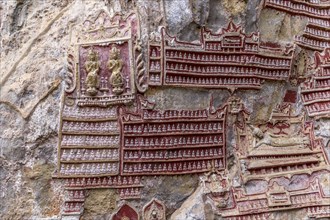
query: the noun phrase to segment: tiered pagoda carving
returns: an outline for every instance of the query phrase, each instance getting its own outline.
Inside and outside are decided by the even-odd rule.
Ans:
[[[315,137],[313,124],[300,116],[291,116],[290,104],[286,103],[278,106],[271,118],[270,122],[256,126],[249,124],[242,129],[238,127],[236,128],[238,140],[237,153],[241,165],[242,175],[244,182],[253,179],[267,179],[280,176],[290,176],[308,171],[310,173],[318,170],[327,169],[329,162],[325,154],[322,140]],[[282,111],[287,107],[288,111]]]
[[[308,115],[312,117],[330,117],[330,48],[326,48],[322,53],[317,52],[315,53],[314,62],[315,67],[311,77],[307,81],[302,84],[302,99],[306,108]]]
[[[181,42],[177,38],[169,36],[164,27],[160,35],[153,34],[149,48],[149,84],[152,86],[177,86],[190,87],[233,89],[239,88],[248,89],[260,89],[264,80],[286,81],[290,76],[291,71],[294,47],[290,44],[283,48],[278,45],[261,42],[259,38],[259,33],[253,33],[248,35],[243,32],[241,26],[237,26],[231,21],[226,28],[222,28],[218,34],[205,29],[201,30],[201,39],[199,43]]]
[[[293,15],[305,17],[308,21],[304,31],[303,35],[294,37],[296,44],[300,46],[308,49],[317,51],[321,51],[325,48],[330,47],[330,1],[316,1],[310,0],[306,1],[296,0],[264,0],[264,6],[267,7],[286,12]]]
[[[141,57],[141,51],[136,49],[140,35],[138,16],[133,12],[125,16],[117,14],[111,18],[105,11],[101,11],[96,17],[88,18],[83,24],[72,31],[72,46],[69,51],[68,62],[68,72],[62,110],[59,136],[58,171],[55,176],[66,180],[65,186],[69,195],[65,203],[64,214],[70,215],[83,213],[84,193],[85,189],[102,188],[108,188],[117,189],[121,198],[140,198],[141,180],[139,176],[133,175],[128,177],[122,176],[120,170],[121,146],[121,138],[120,117],[118,113],[118,105],[130,103],[135,99],[137,85],[139,91],[143,88],[147,76],[145,71],[136,65],[143,65],[144,61]],[[139,82],[136,82],[134,72],[140,70]],[[136,56],[137,62],[133,61]]]
[[[243,115],[238,123],[234,123],[234,129],[236,133],[237,143],[235,154],[240,165],[240,174],[237,181],[242,183],[233,187],[234,201],[235,207],[226,210],[218,209],[218,214],[225,219],[235,220],[242,219],[269,219],[273,212],[283,210],[289,210],[306,208],[309,217],[316,216],[329,216],[329,212],[325,211],[330,207],[329,192],[325,194],[323,190],[327,191],[328,177],[330,173],[329,165],[329,161],[325,152],[322,140],[315,137],[313,125],[311,122],[307,122],[304,117],[292,115],[292,110],[289,103],[284,103],[275,109],[268,123],[256,125],[251,125],[249,119],[249,113],[241,106],[239,114]],[[251,188],[251,184],[259,187]],[[246,188],[248,184],[250,187]]]

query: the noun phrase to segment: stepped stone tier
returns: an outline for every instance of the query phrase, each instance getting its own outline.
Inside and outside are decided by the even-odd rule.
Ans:
[[[0,219],[78,220],[83,219],[138,220],[250,220],[330,219],[330,0],[176,0],[107,0],[89,1],[73,0],[27,1],[0,1],[1,56],[0,97]]]

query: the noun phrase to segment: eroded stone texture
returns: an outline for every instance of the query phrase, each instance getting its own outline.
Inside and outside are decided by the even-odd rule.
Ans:
[[[88,192],[88,194],[86,197],[85,205],[86,207],[86,212],[84,215],[85,218],[91,218],[89,219],[95,218],[104,219],[108,219],[116,207],[116,196],[114,191],[112,190],[104,190],[100,189],[92,192]]]
[[[101,0],[95,1],[73,0],[41,1],[2,0],[0,4],[1,41],[0,112],[0,219],[112,219],[129,217],[153,219],[152,208],[145,206],[155,199],[164,205],[166,219],[296,219],[329,218],[329,184],[330,134],[328,97],[329,89],[329,38],[329,1],[267,0],[263,1],[243,0],[156,0]],[[86,19],[96,17],[102,10],[111,19],[117,12],[124,17],[134,10],[140,23],[133,23],[133,28],[139,28],[140,33],[133,38],[131,49],[126,43],[115,46],[120,50],[117,58],[110,58],[110,51],[115,43],[94,46],[99,56],[100,68],[86,68],[88,49],[83,47],[80,61],[72,51],[72,44],[82,32]],[[98,127],[98,135],[111,138],[118,138],[117,146],[109,151],[90,150],[82,141],[83,152],[78,150],[76,141],[70,149],[70,135],[90,135]],[[217,65],[234,66],[224,72],[216,70],[217,81],[208,77],[186,81],[195,68],[173,66],[173,78],[161,78],[172,71],[165,66],[167,62],[198,63],[195,74],[212,73],[211,58]],[[106,77],[117,71],[117,77],[108,84],[109,89],[118,99],[126,101],[125,105],[104,99],[105,108],[96,100],[107,96],[105,88],[92,82],[87,85],[85,78],[96,69],[102,85],[107,85]],[[246,60],[243,52],[238,45],[238,35],[247,39],[254,33],[259,50]],[[200,33],[214,34],[219,46],[203,44]],[[71,168],[85,164],[116,163],[116,167],[89,166],[80,177],[83,168]],[[261,65],[261,72],[243,77],[244,73],[255,71],[237,68],[242,66],[255,68]],[[189,50],[200,53],[200,58],[189,61]],[[219,58],[205,56],[212,53],[236,56]],[[124,67],[109,68],[110,63],[122,62]],[[90,90],[84,98],[81,94],[83,86],[89,86]],[[88,121],[93,113],[101,122]],[[61,135],[68,136],[69,143],[63,144]],[[88,143],[98,145],[98,140],[91,138]],[[288,66],[278,59],[290,60]],[[80,71],[76,76],[75,65],[79,65]],[[80,107],[73,101],[80,97]],[[119,98],[127,92],[131,97]],[[65,119],[65,110],[72,115]],[[283,75],[279,71],[284,69],[288,72]],[[215,124],[226,121],[221,127]],[[238,83],[248,78],[244,85]],[[188,53],[179,55],[178,50]],[[164,67],[158,69],[157,62]],[[198,67],[206,67],[198,72]],[[157,81],[157,73],[162,81]]]

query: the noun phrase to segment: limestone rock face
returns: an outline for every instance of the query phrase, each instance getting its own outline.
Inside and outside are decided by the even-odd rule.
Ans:
[[[180,208],[173,213],[170,219],[176,220],[183,219],[205,219],[206,217],[204,209],[204,205],[202,195],[202,191],[201,187],[198,187],[194,193],[189,197],[189,199],[184,202]]]
[[[330,2],[326,0],[257,0],[51,0],[1,0],[0,5],[1,54],[0,72],[0,219],[126,219],[169,219],[173,220],[194,219],[297,219],[330,218],[330,166],[330,120],[330,48]],[[108,62],[110,48],[114,45],[121,49],[124,95],[131,90],[133,99],[114,104],[89,106],[88,102],[95,99],[108,101],[107,97],[120,100],[122,94],[112,96],[100,83],[109,84],[105,75],[99,77],[98,95],[84,96],[86,51],[89,47],[99,51],[100,62]],[[129,42],[112,36],[109,41],[83,41],[83,29],[88,27],[85,21],[98,15],[102,10],[108,17],[126,16],[134,10],[138,20],[132,30],[134,37]],[[103,133],[92,133],[97,130],[95,120],[83,119],[84,115],[65,121],[65,107],[86,110],[90,113],[97,110],[114,111],[118,124]],[[101,157],[103,150],[113,149],[108,141],[106,147],[76,146],[64,145],[64,136],[71,138],[75,136],[119,137],[117,151],[111,151],[112,157]],[[78,130],[85,126],[94,128],[84,133],[69,133],[78,121]],[[107,34],[105,26],[91,22],[97,33]],[[118,164],[110,175],[102,164]],[[114,120],[100,118],[101,130]],[[74,42],[76,47],[74,63],[69,60]],[[124,22],[121,20],[110,28],[124,29]],[[100,64],[102,74],[110,71],[107,64]],[[67,92],[68,82],[77,85],[71,92]],[[83,168],[90,169],[90,173],[79,173]],[[83,159],[85,152],[95,155]],[[77,180],[84,181],[85,185],[78,185]],[[134,45],[125,51],[127,44]],[[86,106],[78,105],[80,99]],[[136,129],[133,124],[144,126]]]

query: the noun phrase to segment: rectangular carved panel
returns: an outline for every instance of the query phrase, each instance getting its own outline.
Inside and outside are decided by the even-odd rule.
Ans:
[[[61,141],[60,144],[60,175],[73,177],[74,176],[88,176],[111,175],[117,175],[119,172],[119,146],[120,136],[117,118],[116,107],[110,108],[95,108],[86,107],[82,108],[78,107],[77,108],[65,106],[62,115]]]
[[[302,84],[302,99],[306,108],[307,112],[309,116],[322,117],[330,117],[330,49],[326,48],[322,53],[316,52],[314,60],[315,66],[315,70],[311,78],[307,81]]]
[[[182,42],[170,36],[163,27],[161,36],[152,38],[149,47],[149,69],[150,77],[149,81],[150,85],[158,86],[162,85],[167,86],[200,87],[205,88],[231,88],[260,89],[261,85],[264,80],[287,80],[290,75],[292,59],[292,48],[282,48],[274,44],[268,44],[260,42],[258,33],[254,33],[247,35],[242,31],[240,26],[236,26],[231,21],[227,28],[223,28],[219,34],[215,34],[208,30],[202,29],[201,34],[201,39],[199,43]]]
[[[152,110],[142,110],[137,118],[130,117],[129,113],[123,117],[122,124],[123,128],[122,157],[123,155],[122,169],[123,175],[129,175],[133,174],[142,175],[172,175],[204,172],[208,170],[213,166],[219,169],[225,169],[225,110],[218,110],[222,112],[214,115],[204,108],[200,110],[167,110],[163,112]]]

